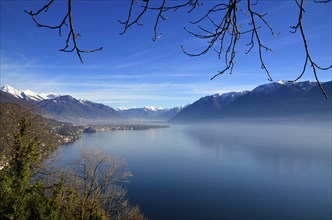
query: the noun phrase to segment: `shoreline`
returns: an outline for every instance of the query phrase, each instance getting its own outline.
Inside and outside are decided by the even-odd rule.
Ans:
[[[106,125],[98,125],[84,126],[80,125],[76,126],[72,126],[73,129],[68,133],[63,135],[59,134],[58,133],[59,141],[58,139],[59,145],[59,146],[73,143],[80,138],[83,134],[87,133],[89,134],[98,132],[109,131],[129,131],[127,130],[133,131],[144,130],[155,129],[168,128],[171,126],[169,125],[161,125],[141,124],[110,124]]]

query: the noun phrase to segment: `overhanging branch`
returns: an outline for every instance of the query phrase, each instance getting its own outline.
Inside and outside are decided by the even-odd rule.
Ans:
[[[64,26],[68,26],[67,22],[69,22],[69,32],[68,32],[64,48],[60,49],[60,51],[65,52],[72,52],[76,51],[77,54],[81,62],[83,63],[83,60],[81,56],[81,53],[90,53],[103,50],[102,49],[102,47],[95,49],[87,50],[83,50],[78,47],[77,39],[82,36],[80,34],[76,34],[75,31],[73,24],[72,11],[72,0],[66,0],[68,1],[67,6],[67,11],[58,25],[49,25],[43,24],[37,20],[38,14],[39,16],[41,12],[47,12],[51,6],[54,2],[54,0],[51,0],[45,5],[36,12],[29,11],[29,12],[25,10],[25,14],[26,13],[31,16],[32,19],[38,28],[58,29],[59,33],[59,36],[62,36],[62,29]],[[71,48],[69,50],[70,44],[71,43],[73,44]]]
[[[295,34],[299,28],[304,47],[306,56],[305,57],[305,61],[303,66],[302,71],[298,77],[294,80],[293,80],[289,82],[294,82],[300,79],[304,74],[308,65],[308,61],[313,71],[314,75],[315,78],[325,98],[329,98],[326,92],[322,86],[320,81],[318,77],[317,70],[327,70],[332,68],[332,65],[331,65],[327,67],[322,67],[317,64],[316,63],[312,58],[310,53],[308,43],[305,36],[306,36],[304,30],[302,22],[303,14],[305,12],[304,7],[304,0],[300,0],[302,1],[300,2],[297,0],[295,0],[297,5],[299,8],[299,14],[297,24],[291,27],[292,30],[291,33]],[[329,1],[314,1],[316,2],[323,3],[331,2]]]

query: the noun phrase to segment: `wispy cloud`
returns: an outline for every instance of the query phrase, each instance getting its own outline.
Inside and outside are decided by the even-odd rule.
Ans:
[[[171,78],[183,78],[188,77],[192,78],[193,77],[200,78],[205,77],[201,75],[203,74],[197,73],[157,73],[159,74],[153,73],[144,73],[124,74],[117,74],[107,73],[109,74],[103,73],[105,74],[87,74],[76,76],[78,79],[87,80],[121,80],[142,79],[151,79],[166,78],[170,79]]]
[[[1,63],[0,65],[1,69],[5,70],[8,69],[15,69],[19,68],[30,69],[39,69],[37,70],[44,69],[86,69],[108,69],[105,67],[89,65],[47,65],[35,64],[35,63],[31,61],[28,63],[19,64],[17,63]]]

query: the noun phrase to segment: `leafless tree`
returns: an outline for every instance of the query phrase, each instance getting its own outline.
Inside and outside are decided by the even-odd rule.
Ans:
[[[82,204],[81,215],[83,218],[88,212],[90,216],[93,209],[101,203],[111,211],[119,210],[119,205],[124,198],[125,192],[121,185],[125,182],[127,182],[132,173],[126,170],[126,163],[122,160],[113,158],[112,160],[108,157],[100,153],[90,152],[86,150],[82,152],[77,164],[78,165],[75,170],[75,174],[78,178],[78,189],[81,193],[82,199],[81,197]]]
[[[242,36],[249,35],[250,40],[247,44],[246,54],[250,53],[253,48],[257,48],[261,66],[268,76],[268,80],[272,81],[272,77],[264,60],[263,52],[274,52],[271,48],[263,43],[261,33],[265,27],[273,36],[278,35],[274,31],[267,18],[267,13],[261,13],[255,10],[255,6],[260,2],[249,0],[218,0],[208,4],[207,12],[198,19],[190,23],[196,26],[197,31],[192,31],[185,27],[185,30],[191,35],[197,38],[207,41],[207,46],[201,51],[197,53],[190,52],[181,45],[183,52],[189,56],[200,56],[205,54],[210,51],[215,51],[219,59],[223,58],[224,62],[224,67],[210,78],[212,79],[227,72],[232,73],[236,57],[238,44]],[[142,18],[149,12],[154,12],[153,41],[161,37],[158,28],[161,21],[167,20],[167,13],[185,9],[187,13],[191,13],[199,7],[203,7],[203,0],[183,0],[179,3],[178,1],[170,1],[162,0],[158,1],[148,0],[131,0],[126,19],[118,21],[124,26],[122,34],[126,33],[129,28],[134,25],[142,26]],[[43,11],[47,11],[55,0],[51,0],[49,3],[36,12],[26,12],[31,16],[37,27],[41,27],[54,29],[58,29],[61,36],[61,30],[69,21],[69,32],[66,41],[66,46],[59,51],[70,52],[76,51],[79,58],[83,63],[80,53],[87,52],[93,52],[101,50],[101,48],[90,50],[80,50],[77,44],[77,38],[81,36],[75,33],[73,25],[73,19],[71,15],[72,0],[68,0],[68,5],[67,12],[58,26],[53,26],[40,24],[36,17]],[[327,94],[322,87],[317,74],[318,69],[322,71],[331,69],[332,65],[325,67],[319,66],[310,53],[310,46],[307,41],[305,32],[302,24],[305,10],[304,0],[294,0],[298,8],[298,19],[295,26],[291,26],[291,33],[296,33],[299,28],[305,51],[305,60],[302,71],[296,79],[291,81],[292,82],[299,80],[307,69],[308,64],[311,66],[314,76],[324,96],[327,98]],[[237,18],[242,15],[248,16],[250,21],[247,25],[243,25]],[[332,0],[314,0],[315,3],[327,4]],[[68,49],[70,40],[74,45],[72,49]]]
[[[47,176],[44,177],[45,185],[52,191],[54,187],[58,184],[60,178],[63,176],[66,191],[71,190],[76,193],[76,204],[74,208],[76,211],[76,216],[80,216],[80,219],[93,219],[105,217],[107,219],[121,219],[144,220],[144,216],[140,211],[138,207],[131,207],[126,198],[125,184],[128,182],[128,178],[133,175],[128,171],[126,162],[123,159],[107,156],[97,151],[82,149],[79,158],[74,162],[63,168],[48,166],[50,169]],[[63,204],[66,204],[69,196],[67,192],[63,199]]]

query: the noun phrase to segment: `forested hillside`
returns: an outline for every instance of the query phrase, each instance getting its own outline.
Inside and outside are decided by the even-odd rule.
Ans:
[[[101,153],[83,151],[79,159],[70,167],[64,168],[60,166],[50,165],[52,152],[64,141],[65,136],[71,137],[80,134],[81,128],[47,119],[32,113],[28,109],[17,104],[2,102],[0,106],[1,133],[0,148],[0,190],[1,194],[0,207],[0,219],[102,219],[145,219],[138,207],[131,207],[125,197],[126,193],[123,183],[128,181],[131,174],[126,167],[126,163],[122,160],[105,156]]]

